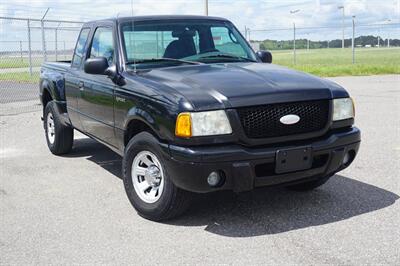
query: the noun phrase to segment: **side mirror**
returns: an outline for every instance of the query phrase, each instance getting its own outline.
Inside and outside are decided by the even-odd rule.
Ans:
[[[257,51],[257,55],[261,61],[261,62],[266,63],[272,63],[272,54],[268,51],[260,50],[262,51]]]
[[[107,75],[106,71],[109,67],[109,65],[107,59],[104,57],[96,57],[94,58],[90,58],[85,61],[84,66],[84,71],[89,74],[102,75]]]

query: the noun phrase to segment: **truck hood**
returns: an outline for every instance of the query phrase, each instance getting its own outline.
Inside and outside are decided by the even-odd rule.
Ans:
[[[151,70],[139,75],[155,87],[172,89],[183,96],[192,106],[192,110],[204,110],[241,107],[245,106],[258,105],[273,103],[336,98],[341,97],[348,97],[348,93],[343,88],[332,82],[307,74],[272,64],[254,63],[231,63],[227,64],[216,64],[183,66]],[[160,97],[166,99],[161,88]]]

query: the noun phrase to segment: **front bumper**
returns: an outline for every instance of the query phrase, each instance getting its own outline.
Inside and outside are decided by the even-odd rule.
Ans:
[[[353,127],[344,131],[332,133],[322,138],[316,139],[312,141],[304,141],[261,148],[250,148],[239,145],[223,145],[192,147],[182,147],[173,145],[169,145],[169,156],[165,159],[167,172],[175,185],[185,190],[194,192],[203,193],[221,190],[232,190],[237,192],[248,191],[258,187],[299,183],[325,176],[332,175],[341,170],[349,166],[356,155],[358,151],[360,143],[360,129]],[[281,174],[275,174],[275,164],[276,152],[281,149],[286,149],[300,147],[311,147],[312,151],[313,162],[311,168],[300,171]],[[220,171],[224,173],[225,177],[225,182],[219,187],[211,187],[207,181],[207,177],[213,171]],[[344,166],[342,162],[345,154],[349,152],[352,154],[352,160]]]

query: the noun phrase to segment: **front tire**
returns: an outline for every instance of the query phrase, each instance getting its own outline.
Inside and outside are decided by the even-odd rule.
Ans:
[[[45,106],[44,119],[44,126],[47,144],[51,152],[56,155],[60,155],[68,153],[71,151],[73,144],[73,128],[62,124],[59,114],[57,110],[53,101],[51,101]]]
[[[141,217],[154,221],[158,221],[170,219],[178,216],[184,212],[190,204],[191,200],[191,193],[180,189],[173,184],[166,169],[164,157],[158,141],[154,136],[146,132],[141,132],[130,140],[126,148],[123,160],[123,179],[126,192],[131,203]]]

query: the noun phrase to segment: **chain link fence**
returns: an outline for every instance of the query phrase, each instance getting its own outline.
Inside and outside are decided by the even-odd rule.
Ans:
[[[73,21],[40,20],[36,19],[1,17],[0,19],[0,115],[11,114],[15,112],[21,112],[39,108],[38,95],[38,86],[40,66],[44,61],[54,61],[71,60],[76,40],[83,22]]]
[[[400,23],[387,23],[360,25],[354,22],[354,26],[336,27],[296,27],[295,23],[292,28],[266,29],[246,29],[245,34],[255,50],[270,50],[273,55],[275,63],[281,64],[287,66],[311,66],[334,65],[347,65],[351,64],[358,65],[375,63],[380,64],[395,65],[399,66],[400,52]]]
[[[245,29],[244,34],[255,50],[271,50],[273,57],[274,63],[291,67],[318,75],[340,75],[344,73],[349,75],[368,74],[369,69],[382,69],[382,73],[400,73],[400,23],[386,23],[362,25],[356,23],[342,27],[297,27],[274,29]],[[40,66],[44,61],[56,61],[71,60],[76,40],[83,22],[77,21],[63,21],[5,17],[0,17],[0,115],[39,109],[38,92],[38,86]],[[341,72],[334,72],[340,69]]]

